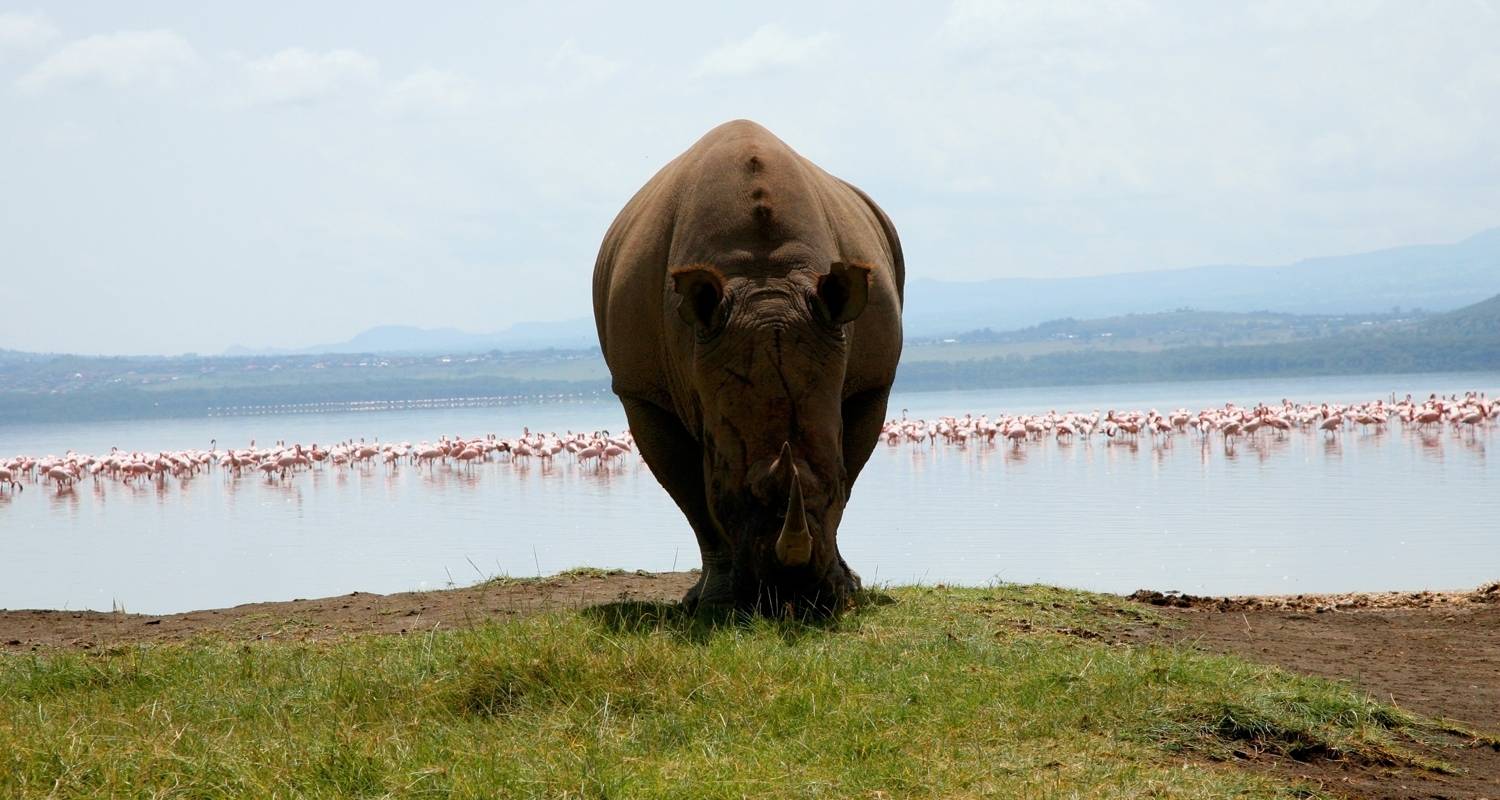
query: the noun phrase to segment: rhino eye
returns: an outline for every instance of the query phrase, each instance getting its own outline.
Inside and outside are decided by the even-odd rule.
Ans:
[[[820,324],[836,330],[840,327],[833,321],[831,312],[823,298],[817,292],[812,292],[808,294],[808,304],[812,311],[814,317]]]
[[[868,302],[871,268],[865,265],[833,262],[828,273],[819,277],[816,295],[827,319],[833,324],[842,325],[853,321],[863,313]]]
[[[678,294],[677,313],[683,321],[692,326],[700,339],[708,338],[718,333],[727,317],[727,304],[723,280],[719,273],[714,268],[693,266],[677,269],[671,273],[674,291]]]
[[[842,339],[844,334],[844,325],[838,318],[838,298],[825,297],[822,292],[814,291],[807,294],[807,302],[817,323],[837,339]]]
[[[721,299],[720,294],[716,287],[706,282],[699,284],[692,289],[690,300],[693,315],[697,324],[705,328],[711,327]]]

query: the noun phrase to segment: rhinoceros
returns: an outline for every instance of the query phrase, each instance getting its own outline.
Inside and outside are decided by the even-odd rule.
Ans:
[[[728,608],[774,613],[837,613],[860,584],[839,552],[836,535],[852,487],[878,440],[902,345],[903,254],[889,217],[862,190],[825,172],[758,124],[740,119],[713,129],[649,180],[627,203],[603,237],[592,281],[599,344],[642,458],[688,520],[701,550],[702,575],[682,601],[689,609]]]

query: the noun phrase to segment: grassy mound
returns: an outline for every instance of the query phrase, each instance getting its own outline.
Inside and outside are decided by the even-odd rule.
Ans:
[[[661,604],[622,603],[457,631],[318,644],[234,644],[214,641],[103,652],[0,657],[0,796],[623,797],[1301,797],[1305,791],[1212,761],[1246,750],[1377,763],[1418,763],[1403,746],[1432,732],[1426,724],[1339,686],[1228,658],[1172,649],[1107,644],[1109,628],[1142,622],[1145,612],[1116,598],[1037,587],[1002,586],[989,589],[910,588],[863,596],[859,610],[827,626],[761,619],[707,624]]]

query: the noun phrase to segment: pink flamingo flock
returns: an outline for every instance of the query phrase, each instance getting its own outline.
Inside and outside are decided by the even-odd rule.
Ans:
[[[1157,410],[1108,411],[946,416],[934,420],[908,419],[905,412],[885,424],[880,437],[890,447],[956,447],[1008,445],[1015,448],[1051,440],[1062,446],[1096,437],[1133,444],[1143,436],[1168,443],[1173,436],[1195,436],[1206,447],[1218,437],[1228,451],[1237,440],[1268,436],[1284,437],[1293,431],[1317,432],[1330,439],[1354,428],[1380,433],[1393,425],[1428,434],[1450,428],[1459,437],[1494,428],[1500,418],[1500,399],[1492,400],[1478,391],[1462,395],[1430,396],[1424,401],[1384,399],[1361,403],[1290,403],[1241,407],[1232,403],[1193,412],[1181,407],[1165,414]],[[518,438],[501,438],[493,434],[469,438],[441,436],[435,441],[388,443],[348,440],[327,447],[280,442],[264,449],[255,445],[220,452],[215,439],[208,450],[123,451],[116,447],[101,456],[75,452],[39,457],[19,455],[0,463],[0,493],[22,492],[28,483],[51,483],[60,495],[84,480],[124,482],[182,480],[217,469],[234,478],[248,473],[263,476],[267,482],[288,481],[301,471],[382,467],[393,472],[405,467],[473,470],[478,463],[497,462],[524,469],[534,460],[547,467],[560,458],[571,459],[580,469],[601,470],[631,457],[636,447],[630,433],[534,433],[527,427]]]
[[[613,436],[607,430],[590,433],[533,433],[526,427],[518,438],[501,438],[493,434],[470,438],[441,436],[437,441],[386,443],[349,440],[327,447],[281,442],[272,447],[258,448],[253,439],[248,447],[219,451],[215,439],[208,450],[197,449],[125,452],[116,447],[99,456],[69,450],[66,454],[38,457],[18,455],[0,464],[0,492],[22,492],[26,483],[52,483],[59,494],[71,491],[78,482],[113,480],[128,484],[140,481],[165,482],[168,477],[184,480],[217,469],[234,478],[247,473],[263,475],[268,482],[287,481],[302,470],[369,468],[377,463],[393,473],[405,466],[434,470],[441,466],[472,470],[478,462],[507,462],[523,469],[534,459],[547,466],[559,458],[569,458],[582,468],[598,471],[625,460],[635,449],[629,431]]]
[[[1404,400],[1378,400],[1357,404],[1283,402],[1275,406],[1261,404],[1247,409],[1231,403],[1194,412],[1182,407],[1165,414],[1155,409],[1105,412],[1050,411],[1044,414],[947,416],[932,420],[899,418],[890,420],[883,427],[882,438],[888,446],[952,446],[962,448],[975,444],[992,445],[1001,440],[1016,448],[1050,439],[1065,444],[1099,435],[1110,441],[1137,442],[1141,436],[1168,440],[1175,435],[1196,435],[1205,446],[1217,435],[1229,450],[1237,439],[1266,435],[1283,437],[1293,430],[1319,431],[1328,439],[1354,427],[1380,432],[1393,422],[1410,429],[1429,432],[1449,425],[1460,434],[1475,435],[1477,430],[1493,425],[1500,414],[1500,399],[1490,400],[1481,392],[1441,397],[1433,395],[1419,404],[1408,395]]]

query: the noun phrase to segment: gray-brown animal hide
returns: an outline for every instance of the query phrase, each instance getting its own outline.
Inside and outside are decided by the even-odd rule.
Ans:
[[[656,174],[624,207],[604,237],[594,272],[594,306],[601,347],[643,459],[688,518],[702,550],[703,574],[685,602],[771,611],[838,611],[859,582],[837,550],[837,532],[850,489],[877,441],[902,344],[900,315],[905,267],[897,234],[884,212],[859,189],[823,171],[756,123],[736,120],[717,127]]]

